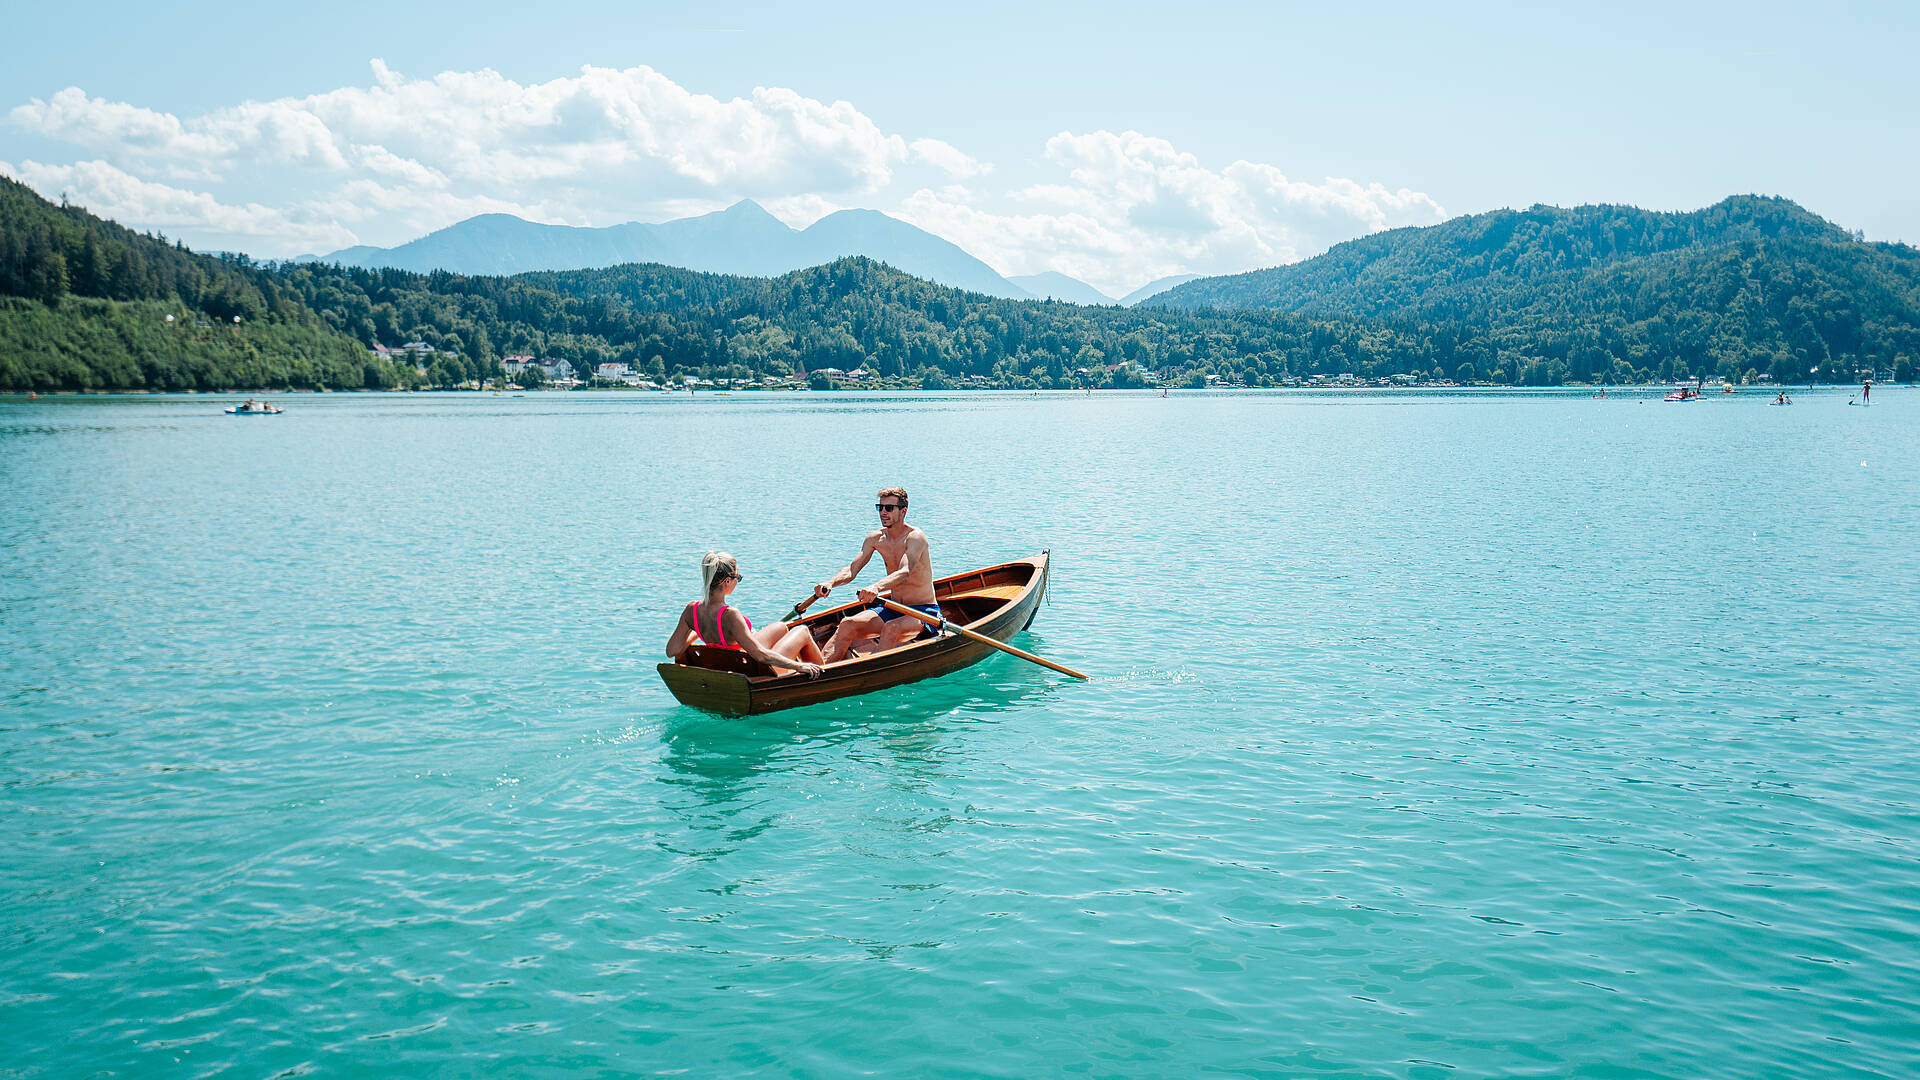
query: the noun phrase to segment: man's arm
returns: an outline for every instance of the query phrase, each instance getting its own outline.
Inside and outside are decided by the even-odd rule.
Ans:
[[[868,587],[861,589],[858,595],[861,600],[870,601],[883,591],[890,591],[910,578],[917,567],[925,565],[928,556],[929,546],[924,534],[916,532],[908,540],[901,567]]]
[[[875,552],[878,532],[867,535],[860,552],[850,564],[832,578],[815,586],[815,596],[826,597],[833,588],[853,582]]]

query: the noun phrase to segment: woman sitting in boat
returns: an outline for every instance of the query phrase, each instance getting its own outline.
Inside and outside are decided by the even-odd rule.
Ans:
[[[740,610],[725,602],[742,578],[736,558],[726,552],[708,551],[701,562],[706,599],[687,604],[666,646],[667,657],[678,660],[690,644],[702,644],[740,651],[755,660],[779,669],[801,671],[816,677],[821,671],[822,655],[808,628],[777,622],[757,630]]]

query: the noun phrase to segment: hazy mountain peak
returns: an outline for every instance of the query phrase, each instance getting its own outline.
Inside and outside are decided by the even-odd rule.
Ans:
[[[924,232],[911,225],[878,211],[861,208],[849,208],[827,214],[808,227],[808,231],[815,229],[855,228],[876,229],[894,228]],[[931,234],[924,234],[934,239],[941,240]]]
[[[1048,298],[1071,303],[1086,305],[1111,305],[1118,303],[1115,299],[1094,287],[1068,275],[1055,271],[1045,271],[1037,274],[1009,277],[1010,281],[1038,298]]]
[[[827,215],[804,230],[794,230],[752,199],[742,199],[719,211],[660,223],[632,223],[604,228],[541,225],[501,213],[481,214],[391,249],[352,247],[322,257],[323,261],[370,267],[390,267],[425,272],[444,270],[477,275],[510,275],[524,272],[599,268],[627,263],[657,263],[708,272],[769,277],[855,255],[865,256],[936,283],[1001,297],[1028,299],[1030,295],[951,242],[875,210],[849,209]]]
[[[714,214],[743,219],[760,218],[778,221],[778,218],[752,199],[741,199]]]
[[[1119,302],[1126,306],[1133,306],[1170,289],[1196,279],[1201,275],[1190,273],[1182,273],[1159,278],[1127,294]]]

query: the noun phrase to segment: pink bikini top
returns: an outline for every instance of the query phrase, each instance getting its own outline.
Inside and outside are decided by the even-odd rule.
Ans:
[[[693,643],[713,645],[717,647],[741,651],[741,645],[727,641],[724,626],[724,616],[730,605],[722,604],[716,615],[716,622],[718,641],[708,642],[704,640],[700,630],[699,613],[701,602],[696,601],[688,606],[693,622]],[[743,612],[742,617],[750,631],[752,627],[751,620]]]

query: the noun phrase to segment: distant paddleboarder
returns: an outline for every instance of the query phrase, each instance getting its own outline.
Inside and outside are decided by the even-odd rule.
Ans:
[[[1867,404],[1869,399],[1872,385],[1871,381],[1867,380],[1863,384],[1861,399],[1862,405]]]

